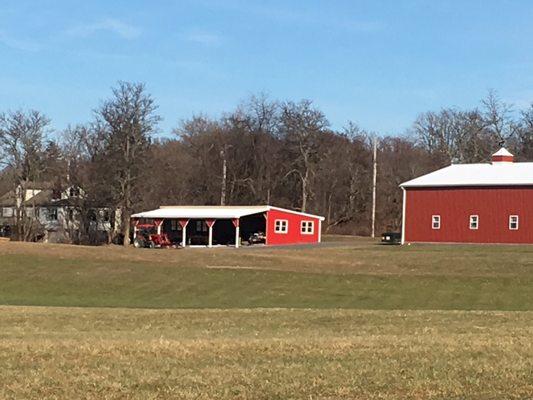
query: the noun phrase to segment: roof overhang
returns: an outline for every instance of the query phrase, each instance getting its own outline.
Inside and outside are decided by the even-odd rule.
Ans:
[[[235,219],[250,215],[262,213],[273,210],[296,214],[324,220],[324,217],[267,205],[262,206],[162,206],[158,209],[134,214],[130,217],[135,218],[168,219]]]

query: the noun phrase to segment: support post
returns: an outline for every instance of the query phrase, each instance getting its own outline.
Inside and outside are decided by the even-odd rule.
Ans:
[[[402,220],[401,239],[401,244],[404,245],[405,243],[405,237],[406,225],[405,227],[406,221],[406,189],[402,187],[403,200],[402,203]]]
[[[139,222],[139,220],[135,220],[134,222],[133,233],[133,239],[135,240],[137,236],[137,226]]]
[[[156,220],[153,222],[155,222],[157,229],[157,234],[160,235],[161,235],[162,228],[163,222],[163,220]]]
[[[240,220],[237,218],[236,218],[232,220],[232,221],[236,231],[235,236],[235,247],[238,248],[239,248],[240,236]]]
[[[206,223],[209,229],[208,240],[208,246],[210,249],[213,245],[213,227],[215,223],[216,220],[212,219],[208,219],[207,218]]]
[[[179,222],[182,228],[182,247],[185,248],[186,246],[186,230],[189,220],[187,219],[183,220],[179,220]]]

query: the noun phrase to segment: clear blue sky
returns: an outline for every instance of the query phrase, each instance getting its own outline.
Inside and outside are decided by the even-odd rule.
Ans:
[[[385,134],[405,132],[419,112],[438,109],[445,106],[475,107],[489,89],[495,89],[502,99],[520,108],[533,101],[533,1],[473,1],[314,1],[192,0],[188,1],[92,0],[0,0],[0,110],[35,107],[52,118],[55,129],[90,120],[93,110],[118,80],[143,81],[157,101],[163,118],[162,132],[167,133],[182,119],[201,112],[215,116],[232,109],[244,98],[253,93],[264,92],[277,99],[310,99],[326,113],[334,128],[339,128],[351,119],[363,128]]]

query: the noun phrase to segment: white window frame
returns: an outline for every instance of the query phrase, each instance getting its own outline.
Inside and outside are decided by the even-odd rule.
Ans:
[[[10,218],[14,217],[14,209],[11,207],[3,207],[2,210],[2,216],[6,218]]]
[[[477,215],[470,215],[469,220],[469,229],[472,230],[478,230],[479,228],[479,216]],[[475,227],[474,224],[474,222],[475,223]],[[475,218],[475,222],[474,221]]]
[[[509,215],[509,230],[519,230],[519,216],[517,215]],[[512,226],[515,222],[516,225],[517,226],[513,228]],[[517,220],[513,222],[513,219],[515,219]]]
[[[287,234],[288,232],[288,224],[289,226],[288,220],[284,219],[276,219],[274,222],[274,232],[280,234]]]
[[[441,226],[441,216],[439,215],[432,215],[431,220],[431,226],[433,230],[440,230]]]
[[[301,231],[301,234],[306,235],[313,235],[314,233],[314,225],[315,225],[313,220],[302,220],[301,223],[300,227]]]

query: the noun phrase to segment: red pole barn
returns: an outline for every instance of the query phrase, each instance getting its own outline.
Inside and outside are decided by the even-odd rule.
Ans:
[[[264,206],[163,206],[158,209],[139,213],[132,215],[134,237],[137,233],[136,226],[142,226],[157,223],[159,234],[165,234],[171,242],[185,246],[198,246],[233,245],[237,248],[241,242],[258,241],[268,245],[282,245],[316,243],[321,242],[321,232],[323,217],[311,214],[266,205]]]
[[[404,183],[400,185],[403,191],[402,243],[427,242],[471,243],[533,243],[533,162],[514,162],[514,156],[503,147],[492,156],[492,163],[466,164],[452,165]]]

